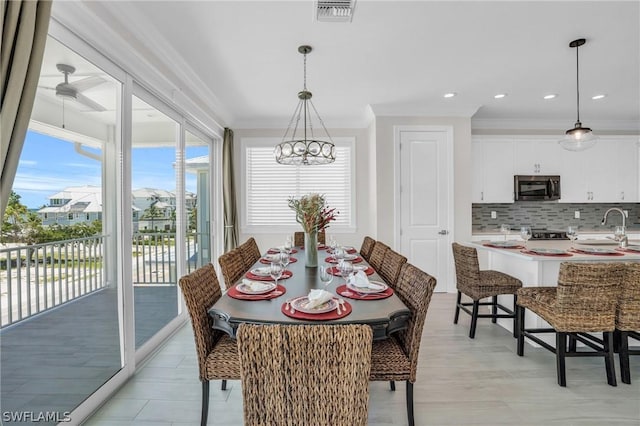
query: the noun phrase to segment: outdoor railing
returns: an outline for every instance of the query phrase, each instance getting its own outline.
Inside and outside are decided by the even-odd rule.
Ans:
[[[96,291],[105,288],[103,272],[103,253],[106,235],[82,238],[39,244],[0,248],[0,329],[34,315]],[[176,285],[175,233],[136,233],[132,240],[133,263],[132,268],[133,274],[132,279],[133,285]],[[189,233],[186,242],[187,273],[192,272],[199,263],[196,259],[200,254],[196,248],[204,246],[202,239],[208,240],[208,234]]]

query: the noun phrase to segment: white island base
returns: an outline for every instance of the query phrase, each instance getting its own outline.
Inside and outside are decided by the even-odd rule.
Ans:
[[[486,256],[478,256],[482,259],[486,259],[486,264],[481,264],[481,269],[491,269],[503,272],[520,279],[525,287],[557,286],[560,263],[565,262],[640,262],[640,253],[632,252],[619,252],[623,255],[610,256],[602,255],[591,255],[572,252],[572,256],[546,256],[523,253],[522,249],[509,249],[488,247],[484,245],[490,241],[469,242],[468,245],[485,252]],[[527,248],[537,248],[570,250],[572,246],[571,241],[528,241]],[[525,322],[525,328],[545,328],[550,327],[548,323],[530,311],[526,309]],[[498,324],[513,332],[513,319],[498,319]],[[513,298],[510,294],[498,298],[500,303],[508,307],[512,306]],[[555,347],[555,339],[553,335],[539,334],[540,338]],[[582,248],[595,247],[588,244],[573,243],[574,248]],[[599,245],[596,247],[614,249],[616,245]],[[525,339],[531,345],[538,346],[529,340]]]

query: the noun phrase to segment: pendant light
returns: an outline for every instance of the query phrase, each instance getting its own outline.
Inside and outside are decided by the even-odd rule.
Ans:
[[[559,143],[564,149],[572,151],[582,151],[594,146],[598,138],[598,137],[593,134],[591,129],[587,127],[582,127],[582,123],[580,122],[579,107],[579,102],[580,98],[579,93],[579,58],[578,53],[579,47],[585,44],[586,40],[583,38],[572,41],[569,46],[576,49],[576,97],[577,119],[574,128],[570,129],[565,132],[565,138],[559,141]]]
[[[298,52],[304,55],[304,89],[298,93],[299,101],[283,137],[282,142],[275,147],[274,153],[276,161],[281,164],[298,165],[309,165],[328,164],[335,161],[335,146],[324,124],[311,100],[312,94],[306,87],[306,57],[312,50],[311,46],[303,45],[298,48]],[[316,136],[312,116],[312,112],[324,131],[324,140]],[[302,130],[298,130],[298,125],[302,125]]]

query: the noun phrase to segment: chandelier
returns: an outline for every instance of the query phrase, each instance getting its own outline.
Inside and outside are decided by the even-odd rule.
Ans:
[[[577,119],[574,128],[570,129],[565,132],[565,138],[559,141],[559,143],[564,149],[572,151],[582,151],[594,146],[598,138],[598,137],[593,134],[591,129],[587,127],[582,127],[579,115],[579,73],[578,50],[579,46],[585,45],[586,40],[582,38],[570,42],[569,46],[576,49],[576,89]]]
[[[299,102],[292,116],[281,142],[275,147],[274,152],[276,161],[281,164],[300,165],[309,165],[328,164],[335,161],[335,146],[324,124],[311,100],[313,94],[306,88],[306,55],[312,51],[312,46],[303,45],[298,48],[298,52],[304,54],[304,89],[298,93]],[[313,125],[312,112],[315,117],[315,121],[319,123],[324,131],[324,140],[317,136]]]

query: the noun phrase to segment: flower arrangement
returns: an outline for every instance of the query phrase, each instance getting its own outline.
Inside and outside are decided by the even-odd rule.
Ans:
[[[309,233],[319,232],[324,230],[328,227],[330,222],[335,220],[338,213],[335,208],[329,208],[326,204],[324,196],[316,193],[312,193],[305,195],[298,199],[291,197],[288,201],[289,207],[296,212],[296,221],[302,225],[304,232]]]

